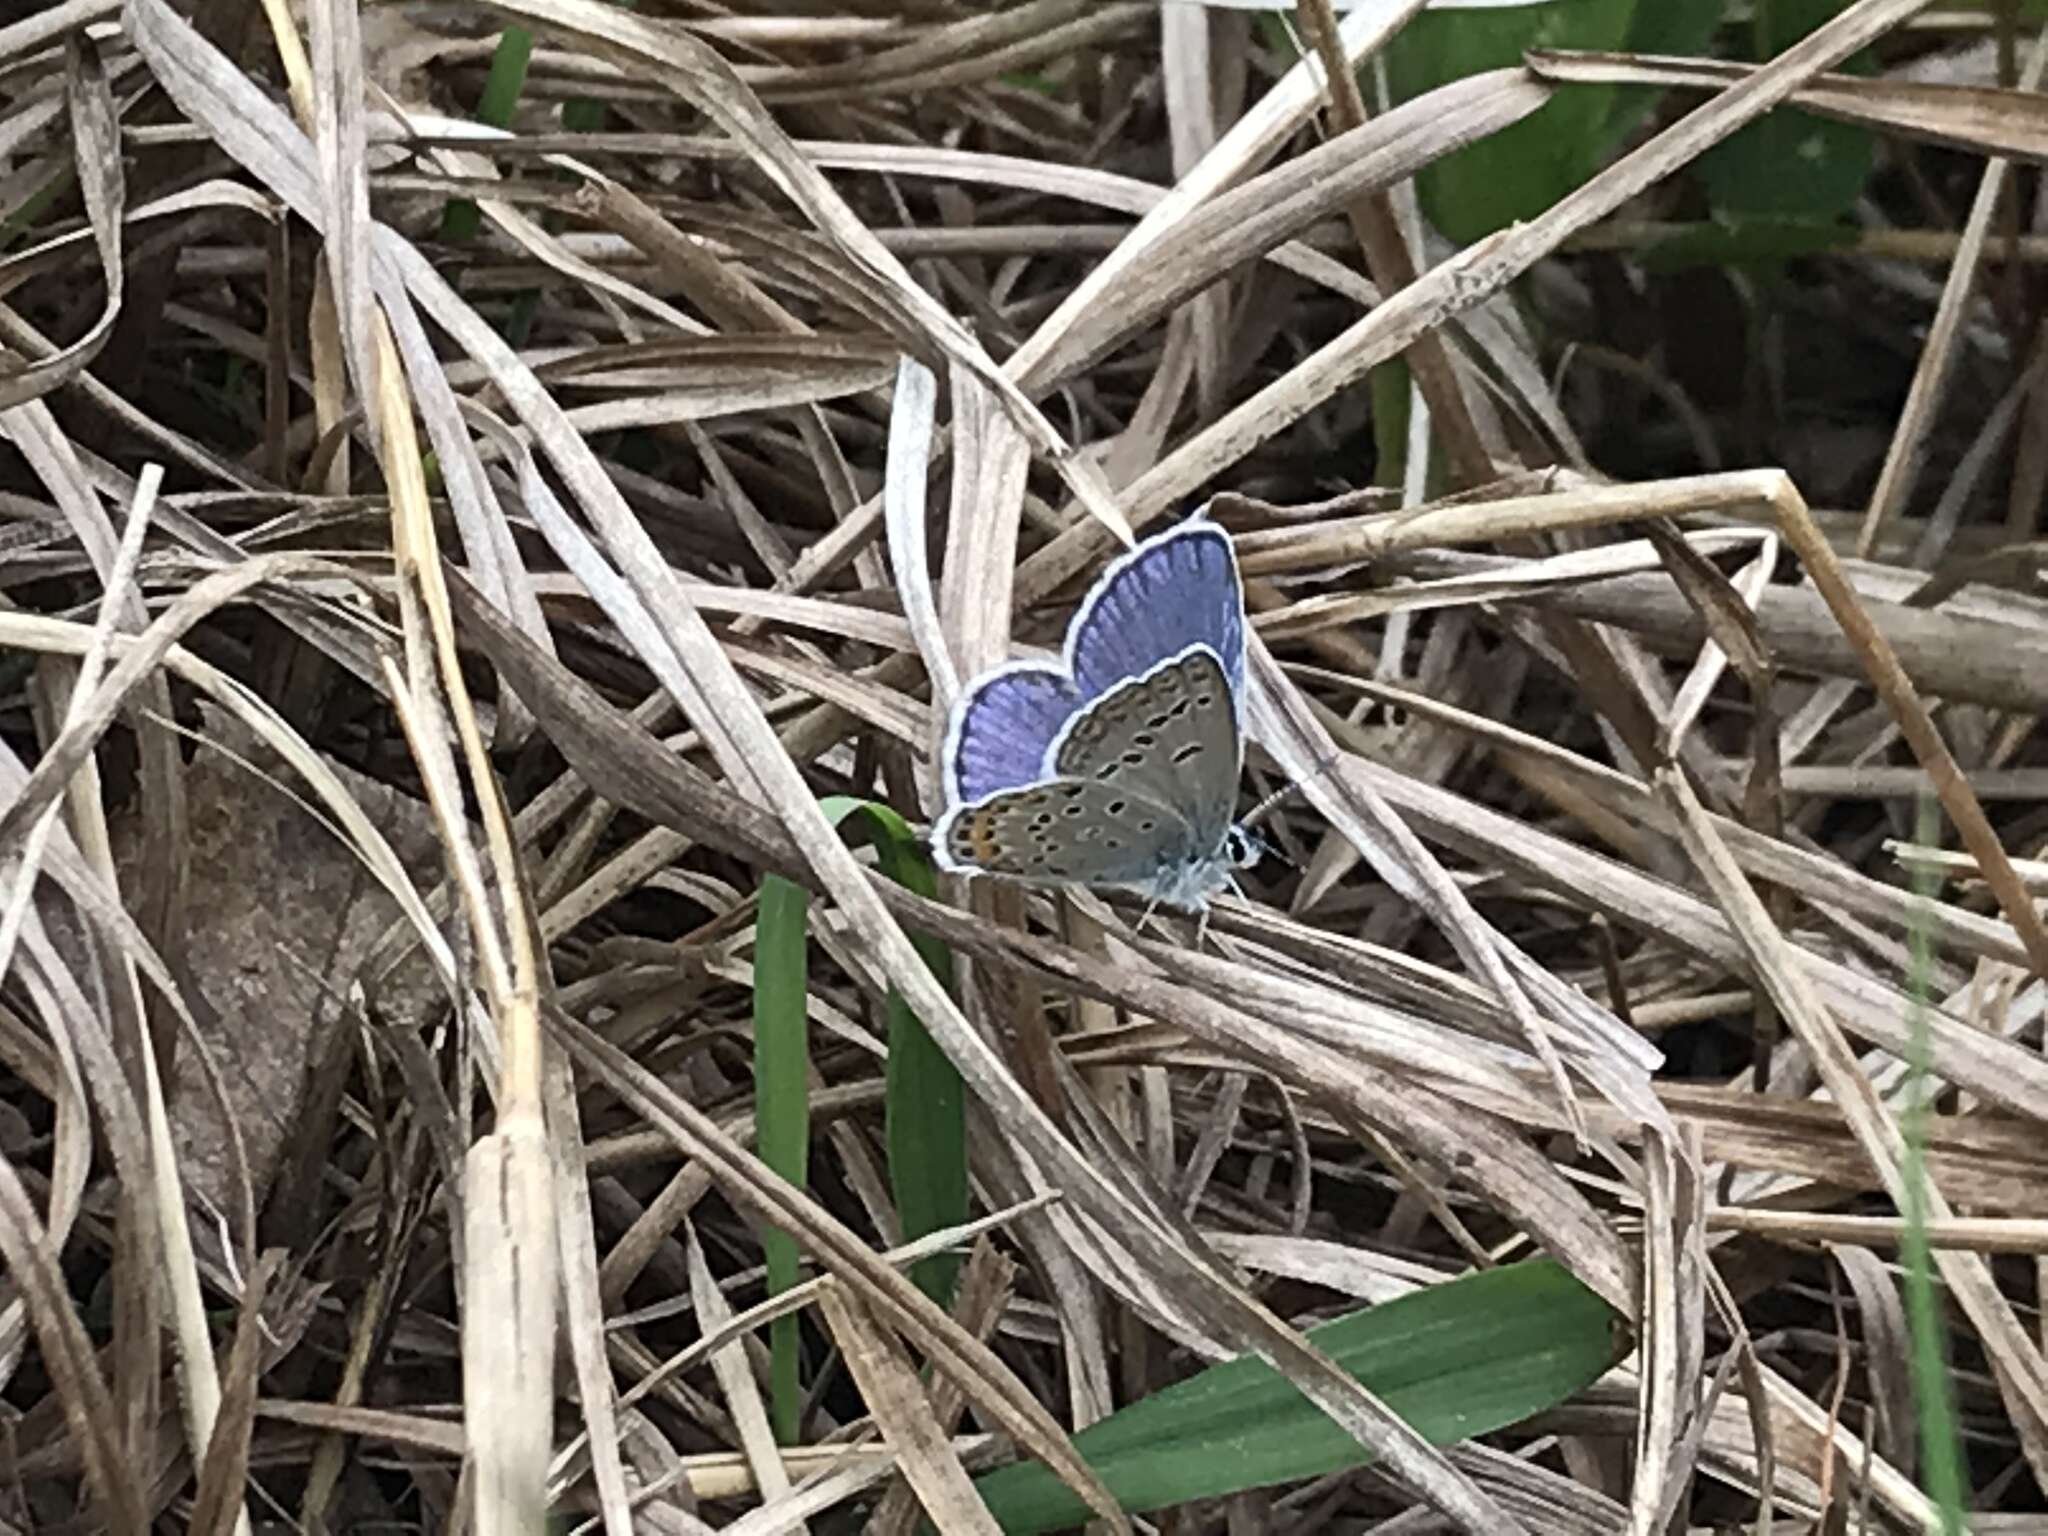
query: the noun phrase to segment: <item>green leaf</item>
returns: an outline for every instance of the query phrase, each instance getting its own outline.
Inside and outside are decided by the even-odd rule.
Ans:
[[[1705,55],[1727,8],[1727,0],[1662,0],[1658,3],[1639,4],[1628,33],[1627,48],[1633,53],[1678,56]],[[1610,153],[1665,92],[1656,87],[1634,86],[1617,88],[1615,108],[1610,114],[1606,129]]]
[[[1874,163],[1874,139],[1867,130],[1828,121],[1794,108],[1780,107],[1701,155],[1692,166],[1718,217],[1730,221],[1761,219],[1831,223],[1846,213],[1862,193]],[[1841,12],[1848,0],[1758,0],[1752,47],[1756,60],[1768,60]],[[1870,74],[1873,65],[1867,52],[1852,57],[1841,69],[1853,74]]]
[[[1431,165],[1417,178],[1425,212],[1445,235],[1464,244],[1542,211],[1589,178],[1661,94],[1656,88],[1569,85],[1531,116]],[[1704,50],[1725,8],[1725,0],[1554,0],[1545,4],[1496,9],[1427,10],[1410,21],[1386,52],[1395,98],[1405,100],[1470,74],[1517,65],[1531,48],[1592,49],[1687,54]]]
[[[1427,167],[1417,179],[1425,213],[1447,237],[1464,244],[1543,211],[1590,176],[1608,145],[1607,124],[1618,100],[1614,87],[1574,86],[1561,89],[1546,105],[1528,117]],[[1626,47],[1638,0],[1555,0],[1548,4],[1499,9],[1430,10],[1417,15],[1395,38],[1385,54],[1395,95],[1404,101],[1466,76],[1518,64],[1529,48],[1618,49]]]
[[[1322,1324],[1307,1336],[1434,1445],[1450,1444],[1505,1427],[1555,1405],[1592,1382],[1625,1352],[1615,1312],[1558,1264],[1542,1260],[1476,1273]],[[1357,1443],[1266,1364],[1250,1356],[1219,1365],[1133,1404],[1075,1436],[1074,1445],[1128,1510],[1150,1510],[1362,1465],[1368,1459]],[[1058,1529],[1087,1519],[1087,1509],[1045,1467],[1032,1461],[1001,1469],[976,1480],[988,1507],[1012,1536]]]

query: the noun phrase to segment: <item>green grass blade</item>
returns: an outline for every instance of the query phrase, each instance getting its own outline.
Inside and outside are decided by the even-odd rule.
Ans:
[[[770,875],[761,885],[754,952],[753,1032],[758,1150],[765,1163],[795,1187],[805,1187],[810,1136],[807,995],[808,892],[788,880]],[[885,1117],[891,1181],[905,1235],[912,1239],[965,1222],[968,1204],[963,1088],[957,1072],[903,1000],[892,991],[886,1005],[889,1050],[885,1087]],[[888,806],[850,797],[829,797],[820,803],[831,821],[873,841],[885,875],[921,895],[935,894],[935,877],[911,826]],[[799,1436],[802,1398],[799,1319],[793,1314],[770,1323],[770,1412],[777,1440],[792,1444]],[[792,1237],[772,1227],[762,1233],[768,1295],[780,1294],[799,1278],[799,1253]],[[951,1253],[923,1259],[911,1272],[919,1285],[941,1305],[949,1301],[960,1260]],[[933,939],[916,938],[915,945],[941,983],[951,986],[951,954]]]
[[[476,121],[497,128],[508,128],[525,82],[533,44],[533,33],[522,27],[511,27],[501,34],[475,112]],[[442,240],[457,244],[474,238],[480,227],[480,210],[471,199],[450,200],[445,209],[440,233]]]
[[[5,251],[31,230],[75,187],[77,173],[73,166],[67,164],[59,168],[23,200],[0,224],[0,251]]]
[[[888,1056],[885,1081],[885,1131],[890,1179],[905,1237],[910,1240],[963,1223],[968,1215],[969,1192],[965,1145],[964,1092],[958,1072],[903,999],[892,988],[886,1002]],[[877,802],[830,796],[821,802],[828,817],[841,826],[851,817],[876,846],[883,874],[921,896],[936,894],[936,877],[913,830],[894,810]],[[960,1257],[941,1252],[922,1260],[911,1270],[914,1281],[939,1305],[949,1303]],[[950,951],[933,939],[914,935],[913,944],[943,986],[953,985]]]
[[[1902,1181],[1905,1187],[1902,1252],[1905,1267],[1904,1302],[1910,1345],[1910,1371],[1920,1431],[1925,1492],[1938,1509],[1944,1536],[1962,1536],[1966,1484],[1956,1427],[1956,1412],[1945,1346],[1946,1335],[1927,1231],[1925,1148],[1927,1111],[1923,1099],[1930,1047],[1927,1023],[1927,1002],[1933,963],[1929,929],[1923,910],[1939,879],[1931,870],[1914,873],[1915,915],[1910,927],[1912,966]],[[1924,846],[1936,846],[1941,831],[1933,797],[1922,795],[1919,799],[1916,840]]]
[[[1558,1264],[1545,1260],[1481,1272],[1331,1321],[1308,1332],[1311,1339],[1433,1444],[1448,1444],[1505,1427],[1561,1402],[1590,1383],[1625,1352],[1614,1311]],[[1128,1510],[1148,1510],[1328,1473],[1368,1459],[1356,1443],[1265,1363],[1249,1357],[1218,1365],[1120,1411],[1074,1437],[1075,1445]],[[1079,1524],[1088,1512],[1071,1492],[1038,1463],[1020,1463],[983,1476],[976,1485],[1006,1531],[1018,1536]]]
[[[1372,370],[1369,379],[1375,452],[1374,485],[1399,489],[1405,480],[1410,418],[1410,372],[1405,361],[1397,358]]]
[[[806,1184],[809,1140],[809,1060],[806,1003],[809,893],[788,880],[770,875],[761,885],[755,940],[753,1017],[757,1144],[762,1159],[781,1177],[800,1189]],[[793,1443],[798,1439],[802,1398],[799,1318],[793,1314],[771,1322],[770,1413],[778,1442]],[[762,1234],[768,1294],[778,1294],[797,1283],[799,1258],[794,1238],[770,1226]]]

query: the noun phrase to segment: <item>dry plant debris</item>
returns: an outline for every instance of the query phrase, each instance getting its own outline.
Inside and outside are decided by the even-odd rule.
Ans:
[[[1298,8],[1060,0],[831,9],[554,0],[59,0],[0,20],[0,1530],[854,1531],[1649,1532],[2048,1530],[2047,608],[2038,528],[2048,477],[2048,327],[2038,163],[2048,151],[2048,29],[2032,4],[1857,0]],[[1268,790],[1268,857],[1197,933],[1118,896],[933,880],[919,852],[948,705],[980,670],[1057,643],[1079,592],[1121,544],[1203,504],[1234,536],[1251,624],[1248,805]],[[1477,1295],[1570,1298],[1542,1317],[1458,1312]],[[1515,1375],[1574,1327],[1594,1353]]]

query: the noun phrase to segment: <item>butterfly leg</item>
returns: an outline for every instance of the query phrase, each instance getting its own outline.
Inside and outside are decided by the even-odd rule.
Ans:
[[[1155,895],[1147,904],[1140,918],[1136,931],[1141,932],[1149,926],[1161,902],[1162,897]]]

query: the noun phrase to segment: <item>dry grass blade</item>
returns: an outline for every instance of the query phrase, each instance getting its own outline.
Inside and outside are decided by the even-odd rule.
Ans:
[[[570,1052],[606,1079],[653,1124],[716,1171],[729,1192],[810,1245],[819,1261],[864,1283],[867,1294],[886,1305],[887,1314],[912,1330],[924,1351],[966,1384],[976,1401],[1041,1456],[1117,1529],[1128,1529],[1128,1520],[1066,1443],[1065,1437],[986,1349],[945,1318],[915,1286],[877,1258],[860,1241],[777,1179],[765,1166],[731,1142],[716,1126],[623,1056],[567,1018],[552,1018]]]
[[[1104,264],[1113,277],[1100,280],[1100,295],[1060,334],[1058,347],[1034,354],[1033,382],[1044,388],[1078,373],[1225,274],[1279,247],[1361,195],[1398,183],[1422,166],[1527,116],[1545,104],[1550,93],[1520,71],[1501,71],[1473,77],[1418,98],[1371,122],[1342,132],[1304,155],[1220,193],[1150,239],[1144,265]]]
[[[63,2],[0,28],[0,60],[8,60],[69,36],[119,8],[119,0],[63,0]]]
[[[1885,702],[1930,780],[1943,808],[1979,865],[2037,972],[2048,976],[2048,931],[2011,866],[2002,844],[1908,677],[1843,576],[1831,547],[1820,535],[1789,481],[1780,490],[1779,520],[1789,542],[1860,657],[1874,687]]]
[[[841,1286],[829,1285],[820,1292],[820,1302],[849,1369],[904,1474],[938,1529],[996,1536],[1002,1530],[976,1492],[947,1439],[915,1370],[899,1345]]]
[[[1856,554],[1868,558],[1889,519],[1897,515],[1919,475],[1932,415],[1939,410],[1954,359],[1959,331],[1974,289],[1985,243],[2003,195],[2011,166],[2006,159],[1992,158],[1986,164],[1961,240],[1889,451],[1858,536]],[[2031,103],[2038,116],[2048,105],[2037,95],[2048,60],[2048,30],[2038,36],[2020,80],[2018,101]],[[2048,131],[2044,131],[2043,147],[2048,147]]]
[[[82,336],[62,349],[23,366],[9,366],[0,372],[0,410],[20,405],[54,390],[88,366],[110,337],[122,307],[124,272],[121,232],[124,215],[125,183],[120,173],[118,127],[106,73],[97,51],[70,33],[65,44],[66,93],[79,181],[105,288],[105,302],[98,317]]]
[[[1909,1476],[1914,1474],[1918,1457],[1916,1415],[1910,1375],[1908,1326],[1897,1287],[1881,1260],[1870,1249],[1844,1244],[1830,1250],[1854,1294],[1861,1319],[1865,1364],[1876,1414],[1869,1436],[1876,1449]]]
[[[2038,159],[2048,147],[2048,111],[2030,91],[1864,79],[1845,74],[1820,74],[1809,79],[1789,98],[1800,107],[1840,121],[1878,127],[1973,151]],[[1701,60],[1536,50],[1527,57],[1530,69],[1543,79],[1593,84],[1682,85],[1705,89],[1723,88],[1754,73],[1747,67]]]
[[[267,1251],[249,1277],[242,1299],[242,1308],[225,1365],[221,1407],[201,1466],[189,1529],[201,1536],[226,1536],[243,1517],[242,1494],[249,1463],[265,1327],[262,1308],[286,1256],[279,1250]]]
[[[996,397],[971,380],[961,379],[953,389],[953,470],[940,613],[950,656],[945,660],[927,661],[928,675],[970,677],[1006,660],[1011,587],[1014,578],[1016,541],[1029,458],[1026,440],[1001,416]],[[934,701],[950,707],[951,697],[941,693]]]
[[[477,1141],[463,1163],[465,1282],[462,1315],[467,1464],[472,1468],[475,1529],[507,1536],[536,1528],[546,1518],[546,1476],[552,1445],[557,1260],[552,1242],[536,1242],[537,1233],[552,1238],[555,1191],[549,1148],[539,1125],[521,1119]]]
[[[961,1273],[955,1313],[969,1331],[986,1342],[1000,1321],[1011,1297],[1018,1268],[985,1239],[977,1240]],[[917,1522],[918,1500],[908,1481],[894,1482],[868,1525],[872,1536],[909,1536]],[[941,1435],[952,1433],[967,1405],[966,1395],[950,1379],[932,1383],[929,1407]]]
[[[603,1292],[597,1261],[597,1246],[588,1182],[579,1175],[585,1159],[585,1145],[579,1125],[572,1077],[559,1052],[550,1051],[543,1066],[546,1115],[556,1193],[563,1317],[577,1379],[604,1528],[608,1536],[629,1536],[632,1526],[628,1486],[621,1454],[615,1391],[605,1352]]]
[[[906,357],[898,368],[890,416],[890,441],[886,469],[884,513],[891,564],[912,638],[932,677],[935,698],[948,699],[959,689],[958,675],[945,641],[931,575],[925,531],[925,494],[936,402],[936,380],[928,369]]]
[[[544,1049],[538,1015],[542,981],[522,868],[464,680],[410,410],[389,328],[379,314],[374,325],[379,437],[392,506],[400,602],[407,644],[407,673],[387,662],[391,695],[423,776],[475,942],[503,1066],[494,1085],[498,1123],[465,1156],[463,1186],[465,1221],[463,1336],[465,1408],[477,1530],[489,1536],[530,1531],[546,1517],[546,1468],[552,1440],[555,1335],[561,1263],[553,1150],[544,1130]],[[444,720],[460,740],[472,786],[480,802],[497,902],[489,899],[469,837]],[[586,1312],[578,1317],[585,1358],[593,1357],[595,1330]],[[615,1466],[607,1469],[607,1491],[616,1505],[624,1481]],[[581,1230],[579,1188],[567,1228]],[[587,1280],[595,1260],[579,1257]]]
[[[781,1500],[791,1493],[791,1484],[772,1431],[766,1405],[743,1339],[735,1338],[732,1342],[710,1351],[711,1362],[741,1438],[741,1447],[765,1500]],[[732,1321],[731,1309],[714,1281],[693,1228],[685,1228],[691,1292],[700,1322],[707,1334],[727,1330]]]
[[[115,1432],[118,1421],[114,1404],[83,1327],[69,1301],[55,1258],[45,1247],[41,1226],[13,1164],[0,1158],[0,1248],[15,1279],[22,1286],[32,1325],[36,1328],[55,1391],[86,1470],[88,1482],[110,1525],[135,1531],[146,1528],[144,1494]]]
[[[1788,956],[1782,939],[1705,818],[1690,788],[1671,770],[1658,774],[1659,791],[1677,814],[1680,834],[1757,966],[1758,977],[1798,1039],[1812,1055],[1820,1077],[1845,1114],[1887,1191],[1902,1208],[1908,1203],[1902,1181],[1903,1140],[1896,1119],[1863,1074],[1837,1027]],[[1976,1255],[1941,1249],[1936,1260],[1952,1293],[2012,1382],[2027,1411],[2048,1420],[2048,1365],[1993,1281],[1988,1267]],[[1931,1220],[1948,1220],[1954,1215],[1938,1188],[1930,1184],[1922,1197]]]
[[[1672,1145],[1653,1133],[1644,1140],[1645,1293],[1638,1370],[1643,1397],[1629,1514],[1629,1531],[1643,1535],[1667,1528],[1673,1511],[1679,1506],[1721,1384],[1718,1379],[1708,1387],[1703,1404],[1697,1398],[1704,1346],[1704,1297],[1708,1271],[1701,1222],[1704,1207],[1696,1148]],[[1734,1363],[1724,1359],[1723,1372]]]

